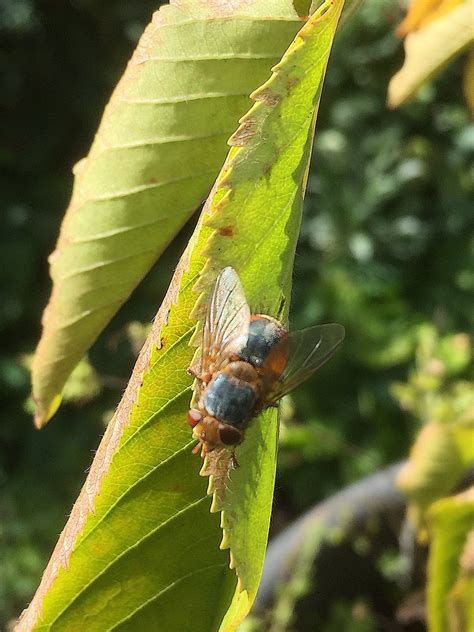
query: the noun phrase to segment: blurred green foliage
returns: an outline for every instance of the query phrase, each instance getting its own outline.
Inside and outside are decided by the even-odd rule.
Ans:
[[[402,51],[393,31],[402,14],[396,3],[374,0],[365,2],[337,38],[323,95],[301,238],[296,264],[292,324],[294,328],[336,319],[347,327],[346,343],[334,360],[285,404],[273,528],[281,527],[304,509],[353,480],[407,454],[417,428],[392,397],[391,383],[407,381],[421,326],[431,323],[446,336],[474,330],[474,249],[472,212],[474,135],[462,97],[462,62],[456,63],[433,83],[424,87],[413,103],[398,111],[387,111],[385,102],[388,80],[401,63]],[[50,426],[38,433],[23,405],[29,394],[29,376],[22,357],[32,351],[39,336],[41,312],[49,291],[46,257],[53,248],[61,217],[70,195],[72,165],[86,153],[104,106],[157,2],[126,3],[73,0],[57,4],[43,0],[0,0],[0,105],[6,125],[0,150],[1,276],[0,325],[1,335],[0,384],[2,419],[0,433],[0,621],[16,616],[30,598],[83,480],[107,416],[117,402],[132,367],[141,328],[129,322],[151,322],[190,231],[189,227],[180,235],[91,351],[90,360],[98,377],[92,387],[85,377],[74,401],[64,406]],[[335,607],[329,629],[335,629],[345,613]],[[355,630],[372,629],[363,616]]]
[[[431,323],[445,333],[469,332],[474,330],[474,222],[472,213],[474,132],[462,95],[462,63],[455,64],[433,83],[423,88],[413,103],[396,112],[385,109],[387,81],[402,61],[401,47],[393,32],[399,18],[396,4],[373,0],[363,4],[336,40],[319,116],[313,168],[309,178],[306,212],[296,264],[292,325],[296,328],[315,322],[335,320],[347,326],[346,340],[340,353],[310,384],[294,393],[295,416],[283,433],[279,490],[296,514],[317,494],[328,495],[336,488],[406,454],[416,429],[409,417],[401,413],[390,393],[391,382],[404,379],[415,351],[420,324]]]
[[[407,383],[394,383],[390,389],[402,408],[410,412],[421,429],[412,447],[409,458],[398,476],[398,485],[409,499],[409,514],[413,524],[420,528],[418,536],[427,537],[425,515],[434,501],[452,493],[474,463],[474,369],[471,338],[465,334],[448,335],[440,337],[432,325],[425,324],[419,328],[416,355],[416,368],[410,371]]]

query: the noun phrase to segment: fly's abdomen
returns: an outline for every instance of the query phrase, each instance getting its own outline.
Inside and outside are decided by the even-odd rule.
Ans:
[[[257,398],[255,390],[250,384],[226,373],[219,373],[209,384],[203,397],[203,403],[206,410],[209,415],[219,420],[232,425],[238,426],[248,420],[252,417]]]

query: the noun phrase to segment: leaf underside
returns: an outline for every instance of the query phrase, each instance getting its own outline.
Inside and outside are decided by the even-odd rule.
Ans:
[[[222,509],[222,514],[212,513],[206,480],[198,475],[203,461],[190,453],[194,442],[184,419],[192,396],[192,381],[184,369],[191,364],[195,350],[191,343],[218,271],[230,264],[238,271],[252,309],[275,315],[283,301],[287,318],[293,260],[301,218],[302,204],[317,109],[328,58],[343,0],[326,1],[299,33],[268,81],[252,95],[255,103],[231,139],[231,149],[138,360],[129,385],[101,443],[84,486],[54,552],[36,595],[17,630],[84,630],[130,630],[164,629],[168,631],[188,629],[191,620],[194,631],[232,630],[249,611],[259,583],[268,534],[276,463],[277,413],[271,409],[250,424],[245,440],[236,453],[240,467],[210,484],[220,492],[212,507]]]

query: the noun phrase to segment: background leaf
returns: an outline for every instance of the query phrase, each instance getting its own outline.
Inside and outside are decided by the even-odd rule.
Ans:
[[[118,629],[150,629],[158,620],[165,630],[183,630],[192,616],[194,630],[215,630],[227,611],[221,629],[233,629],[251,606],[259,581],[268,532],[274,480],[277,425],[275,412],[268,412],[250,427],[245,443],[236,451],[241,468],[231,474],[223,504],[224,544],[231,547],[232,561],[240,581],[228,566],[228,552],[219,549],[222,533],[217,515],[210,513],[205,480],[199,477],[200,459],[191,455],[192,439],[184,421],[191,395],[191,381],[185,370],[195,353],[189,345],[196,323],[190,315],[198,298],[193,288],[198,280],[203,295],[195,313],[202,309],[217,272],[226,264],[233,264],[241,276],[251,306],[274,314],[284,299],[288,307],[292,265],[301,216],[303,194],[310,153],[315,108],[319,100],[325,69],[342,3],[327,1],[302,30],[269,81],[253,95],[257,102],[232,138],[233,147],[205,211],[179,267],[136,366],[127,390],[97,452],[91,471],[54,552],[37,593],[18,629],[83,629],[85,620],[89,630]]]
[[[467,537],[474,523],[474,486],[459,495],[437,501],[430,511],[432,531],[432,539],[430,551],[428,594],[428,614],[429,628],[431,632],[444,632],[448,629],[448,595],[454,586],[460,571],[460,558],[467,541]]]
[[[187,1],[161,7],[145,31],[107,107],[88,157],[76,165],[73,195],[62,225],[59,240],[50,260],[53,291],[43,318],[43,332],[33,363],[33,393],[36,405],[36,424],[41,427],[59,407],[61,389],[74,367],[167,245],[208,193],[227,152],[226,141],[237,125],[238,118],[249,108],[249,94],[268,77],[271,66],[279,59],[302,23],[290,0],[281,0],[232,3],[232,10],[223,3]]]
[[[410,32],[416,31],[450,11],[464,0],[412,0],[409,4],[406,17],[399,26],[396,33],[400,37],[404,37]]]
[[[465,0],[447,13],[430,22],[418,31],[410,33],[405,39],[405,59],[403,67],[390,81],[388,92],[388,105],[394,108],[400,106],[412,97],[421,85],[430,79],[444,66],[467,47],[473,40],[472,18],[474,7],[473,0]]]
[[[467,57],[464,72],[463,81],[463,85],[464,95],[470,111],[472,116],[474,117],[474,49],[471,49]]]
[[[467,536],[460,560],[460,570],[455,584],[448,595],[448,618],[450,629],[454,632],[462,632],[466,630],[474,629],[474,600],[471,598],[474,593],[474,527],[469,532]]]

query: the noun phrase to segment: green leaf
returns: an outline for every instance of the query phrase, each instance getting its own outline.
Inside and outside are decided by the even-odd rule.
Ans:
[[[432,540],[431,545],[428,571],[429,575],[427,600],[429,628],[431,632],[445,632],[450,629],[455,630],[452,626],[448,626],[449,615],[448,608],[449,601],[447,597],[454,587],[460,571],[460,560],[467,541],[468,534],[474,523],[474,486],[465,492],[456,496],[437,501],[430,510]]]
[[[59,407],[63,387],[74,367],[172,239],[209,192],[227,153],[227,140],[250,105],[249,94],[268,77],[272,65],[278,61],[302,24],[291,0],[279,0],[232,3],[233,9],[226,8],[227,3],[186,1],[165,6],[155,13],[107,106],[88,157],[76,165],[73,195],[62,225],[58,243],[50,259],[53,290],[43,318],[43,333],[35,355],[32,376],[36,412],[35,423],[41,427]]]
[[[453,434],[453,437],[457,444],[460,457],[466,470],[467,470],[474,465],[474,419],[472,418],[474,415],[474,394],[472,385],[468,385],[471,391],[469,400],[471,403],[471,408],[470,412],[471,418],[467,423],[461,423],[454,426],[452,430]]]
[[[287,315],[293,264],[312,143],[315,116],[330,50],[343,2],[327,0],[303,28],[268,81],[252,95],[256,102],[232,138],[233,146],[148,337],[123,398],[99,448],[86,481],[53,554],[35,598],[20,623],[19,630],[148,630],[157,628],[170,631],[193,628],[193,632],[234,629],[250,609],[258,586],[267,542],[275,473],[277,433],[277,411],[269,410],[251,424],[245,440],[236,452],[240,467],[230,472],[227,451],[204,465],[214,494],[213,509],[223,508],[221,516],[210,512],[211,501],[206,492],[206,480],[198,476],[203,461],[190,453],[194,442],[185,420],[192,393],[192,382],[186,372],[195,352],[190,343],[217,274],[225,265],[233,265],[240,274],[251,307],[274,315],[285,300]]]
[[[412,447],[409,459],[401,470],[397,479],[397,484],[417,508],[418,517],[423,519],[423,514],[432,503],[441,497],[451,493],[466,471],[467,465],[462,459],[452,428],[445,424],[433,422],[423,427]]]
[[[474,526],[469,532],[467,536],[465,545],[460,560],[460,571],[455,584],[448,595],[448,613],[449,629],[453,632],[461,632],[474,629],[474,599],[472,598],[474,594]]]
[[[451,11],[434,20],[419,30],[408,34],[405,41],[405,59],[403,67],[390,81],[388,92],[388,105],[393,108],[398,107],[413,97],[420,86],[437,74],[447,64],[469,46],[473,39],[472,17],[474,9],[473,0],[465,0],[459,6],[455,6]]]

